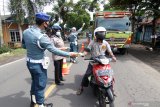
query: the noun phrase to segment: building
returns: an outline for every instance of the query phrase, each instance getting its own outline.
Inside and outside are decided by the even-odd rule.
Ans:
[[[21,30],[19,29],[22,29],[22,31],[26,29],[27,28],[28,28],[27,20],[25,21],[26,23],[21,26],[21,28],[19,27],[17,21],[16,23],[10,15],[7,16],[3,16],[2,21],[2,29],[3,39],[2,37],[3,41],[3,45],[4,44],[12,48],[16,48],[21,47],[22,35],[20,32]]]

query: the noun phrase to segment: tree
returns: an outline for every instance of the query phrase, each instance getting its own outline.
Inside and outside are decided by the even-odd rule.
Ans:
[[[135,22],[134,18],[135,20],[135,15],[145,14],[149,14],[147,15],[153,17],[153,21],[152,22],[153,26],[152,31],[152,35],[155,35],[156,33],[156,21],[160,16],[160,2],[157,2],[157,0],[110,0],[111,7],[112,6],[114,7],[118,5],[120,7],[124,9],[127,9],[123,7],[126,6],[124,7],[128,7],[128,8],[132,13],[132,17],[133,27]],[[155,47],[156,42],[156,38],[153,38],[152,41],[152,47]],[[148,12],[150,13],[147,13]],[[134,27],[133,28],[134,30]]]
[[[139,4],[140,6],[139,7],[139,11],[143,11],[145,14],[149,14],[147,15],[153,17],[152,24],[153,24],[152,31],[152,35],[155,36],[156,34],[156,21],[159,17],[160,19],[160,2],[157,2],[157,0],[144,0]],[[152,38],[152,47],[155,48],[156,42],[156,37],[154,38]]]
[[[136,13],[138,10],[139,4],[143,1],[141,0],[110,0],[110,7],[115,8],[113,9],[118,9],[116,8],[123,10],[127,10],[131,12],[132,14],[131,18],[132,26],[132,33],[133,31],[132,40],[133,40],[135,34],[134,30],[136,18],[135,19]]]
[[[13,17],[15,21],[16,22],[17,22],[19,28],[20,36],[22,36],[22,32],[21,25],[25,24],[24,23],[24,20],[27,15],[28,19],[27,17],[28,20],[28,23],[31,24],[35,23],[34,22],[34,17],[36,12],[40,12],[37,10],[41,10],[41,6],[45,5],[46,2],[41,0],[35,0],[35,2],[32,2],[32,0],[10,0],[9,3],[9,5],[8,6],[12,16],[13,16]]]
[[[62,26],[63,28],[63,25],[67,24],[67,28],[68,26],[69,28],[74,26],[78,28],[80,28],[80,26],[81,26],[83,22],[85,22],[87,26],[89,23],[89,15],[86,11],[85,9],[88,9],[90,5],[91,2],[87,0],[81,0],[77,3],[75,4],[74,5],[72,0],[68,3],[62,0],[57,0],[58,4],[57,6],[54,6],[53,10],[56,14],[55,19],[56,19],[56,23],[60,17],[63,21]]]
[[[25,11],[23,7],[23,0],[10,0],[9,9],[14,18],[18,25],[19,30],[21,38],[22,38],[22,32],[21,25],[23,25],[25,16]]]
[[[97,0],[93,0],[90,5],[89,10],[90,12],[91,10],[91,12],[100,10],[99,6],[97,2],[99,1]]]

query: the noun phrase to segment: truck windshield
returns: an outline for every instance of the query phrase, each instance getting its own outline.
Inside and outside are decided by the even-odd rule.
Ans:
[[[106,18],[100,17],[98,18],[96,23],[97,27],[101,26],[106,28],[106,30],[111,31],[131,31],[131,26],[130,21],[128,17],[118,18]]]

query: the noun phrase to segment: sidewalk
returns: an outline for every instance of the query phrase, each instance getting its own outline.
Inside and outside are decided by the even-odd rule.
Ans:
[[[148,47],[140,44],[132,44],[130,50],[129,48],[129,53],[135,57],[141,60],[142,61],[155,69],[160,72],[160,52],[156,51],[151,51],[145,48]]]

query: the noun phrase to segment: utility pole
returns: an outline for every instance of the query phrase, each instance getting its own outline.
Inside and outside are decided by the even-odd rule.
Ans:
[[[0,9],[0,47],[1,47],[3,43],[3,39],[2,26],[2,20],[1,7]],[[4,0],[3,1],[3,11],[5,12],[4,9]],[[4,13],[4,14],[5,14],[5,13]]]
[[[1,11],[0,12],[0,47],[1,47],[3,43],[3,39],[2,26],[2,22]]]

